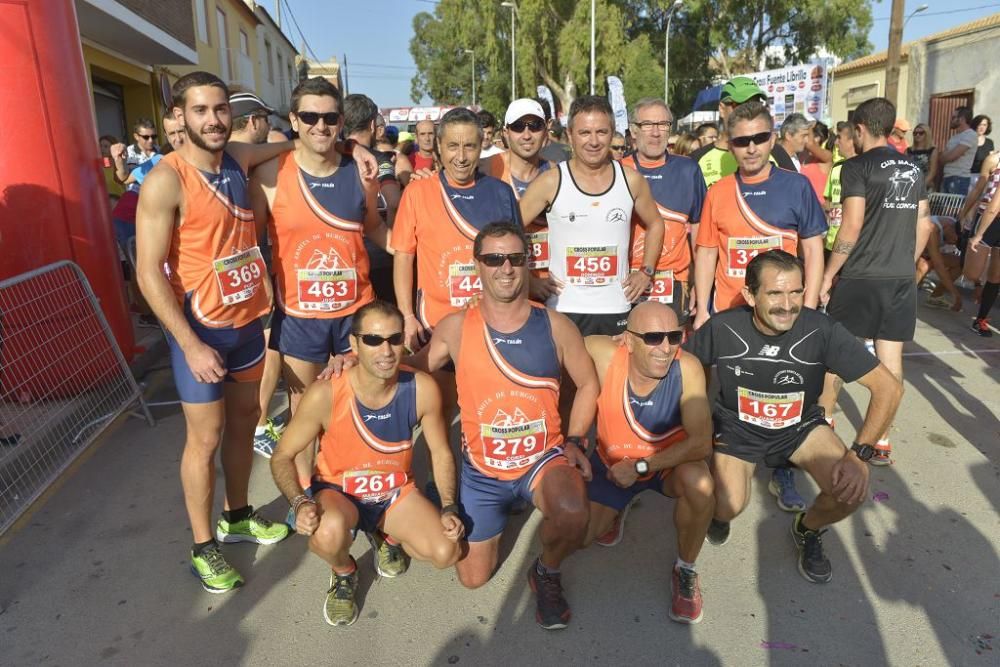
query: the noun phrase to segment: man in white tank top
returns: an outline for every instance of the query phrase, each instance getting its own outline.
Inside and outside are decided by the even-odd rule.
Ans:
[[[549,278],[532,282],[532,297],[546,301],[546,305],[569,316],[584,335],[617,335],[623,331],[631,306],[648,288],[663,245],[664,225],[646,181],[639,173],[611,160],[610,145],[614,133],[613,112],[605,97],[583,96],[575,100],[570,108],[568,132],[573,149],[573,158],[536,177],[520,201],[522,219],[532,220],[544,211],[547,215],[550,250]],[[629,271],[630,230],[633,208],[646,232],[645,249],[641,271]]]

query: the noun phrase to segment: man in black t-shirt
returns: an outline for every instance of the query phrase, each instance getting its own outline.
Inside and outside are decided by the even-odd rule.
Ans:
[[[757,462],[773,468],[791,463],[805,470],[821,489],[810,509],[796,514],[791,532],[799,552],[798,567],[802,576],[813,583],[826,583],[832,578],[832,568],[822,549],[823,528],[853,513],[866,496],[869,472],[865,462],[875,453],[871,444],[891,421],[902,394],[900,382],[841,325],[817,311],[803,307],[803,266],[796,257],[779,249],[759,254],[747,265],[744,297],[749,305],[724,311],[714,316],[694,334],[687,347],[705,366],[716,365],[721,391],[714,408],[715,439],[711,465],[715,487],[716,511],[708,532],[708,542],[720,545],[728,540],[731,522],[749,504],[751,479]],[[850,451],[825,421],[823,409],[817,404],[828,370],[849,381],[858,381],[872,393],[864,423]]]
[[[931,224],[923,174],[916,162],[887,145],[887,139],[894,126],[896,109],[886,98],[873,98],[859,105],[853,114],[854,142],[859,155],[844,163],[841,172],[842,223],[828,261],[821,290],[821,300],[828,305],[828,313],[856,336],[874,340],[876,356],[902,382],[902,344],[913,339],[916,320],[916,298],[915,265],[926,242]],[[889,465],[891,451],[886,430],[876,443],[877,454],[870,462],[877,465]],[[840,388],[839,381],[831,380],[821,403],[831,416]],[[831,293],[831,286],[839,272],[839,279]]]

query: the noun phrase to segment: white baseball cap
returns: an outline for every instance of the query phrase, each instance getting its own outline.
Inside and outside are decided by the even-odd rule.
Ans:
[[[545,121],[545,116],[544,111],[539,103],[533,99],[529,98],[523,98],[513,101],[506,110],[504,120],[506,126],[525,116],[535,116]]]

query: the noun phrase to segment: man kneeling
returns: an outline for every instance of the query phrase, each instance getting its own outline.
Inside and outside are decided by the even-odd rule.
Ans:
[[[679,556],[673,569],[670,617],[680,623],[698,623],[702,618],[702,601],[695,565],[714,510],[713,482],[706,460],[711,453],[712,424],[703,371],[696,357],[680,349],[683,336],[676,314],[669,306],[653,301],[640,304],[630,314],[624,339],[620,344],[605,336],[590,336],[585,340],[601,381],[597,419],[597,446],[591,457],[593,476],[587,487],[591,503],[588,544],[596,538],[599,545],[612,546],[621,541],[626,513],[634,497],[646,489],[677,499],[674,514]]]
[[[832,566],[823,551],[821,537],[825,527],[852,514],[866,496],[869,472],[866,463],[874,454],[873,444],[891,422],[902,395],[902,384],[842,325],[818,311],[803,307],[803,269],[800,260],[783,250],[774,250],[757,255],[747,266],[743,295],[748,305],[730,309],[712,317],[690,340],[690,349],[704,366],[717,365],[721,393],[714,409],[715,441],[711,465],[715,484],[716,510],[708,532],[709,543],[720,545],[729,540],[730,522],[748,506],[751,478],[757,462],[773,468],[791,463],[807,471],[821,489],[809,511],[796,513],[791,532],[799,552],[798,570],[809,582],[826,583],[832,579]],[[827,370],[849,382],[857,380],[872,393],[863,425],[849,450],[825,421],[823,408],[817,404]]]
[[[461,554],[459,541],[464,531],[455,503],[455,465],[448,443],[439,390],[430,375],[400,367],[403,349],[403,315],[394,305],[375,301],[358,310],[352,323],[351,345],[359,364],[333,379],[315,382],[307,391],[271,460],[271,470],[278,488],[291,503],[298,533],[309,536],[309,548],[332,567],[331,580],[324,607],[324,617],[329,625],[351,625],[360,614],[355,599],[357,564],[349,554],[355,532],[360,529],[369,534],[377,572],[386,577],[405,572],[406,553],[442,568],[453,566]],[[413,429],[418,423],[422,426],[444,510],[440,513],[416,488],[411,471]],[[309,497],[299,483],[294,464],[295,455],[307,448],[321,432],[322,437]]]

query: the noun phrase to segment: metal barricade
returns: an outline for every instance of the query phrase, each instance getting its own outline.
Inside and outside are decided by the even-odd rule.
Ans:
[[[69,261],[62,261],[0,282],[0,534],[8,528],[116,417],[133,407],[138,410],[150,426],[154,423],[137,384],[113,336],[90,285],[78,266]]]
[[[957,219],[965,200],[965,196],[958,194],[950,194],[935,192],[928,195],[928,201],[931,215],[940,216],[945,216]]]

